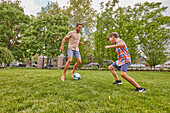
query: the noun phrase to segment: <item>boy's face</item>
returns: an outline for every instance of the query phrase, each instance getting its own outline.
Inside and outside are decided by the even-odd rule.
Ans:
[[[111,43],[115,43],[116,41],[114,36],[110,37],[109,36],[109,40]]]

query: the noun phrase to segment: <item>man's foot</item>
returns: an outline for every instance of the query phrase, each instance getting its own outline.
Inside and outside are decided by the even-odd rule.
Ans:
[[[61,81],[65,81],[65,76],[62,76],[61,79]]]
[[[74,71],[72,69],[71,74],[72,72],[72,79],[74,75]]]
[[[146,88],[139,87],[141,88],[135,88],[137,89],[133,91],[140,92],[146,92],[145,89]]]
[[[116,81],[112,83],[114,84],[118,84],[116,85],[124,84],[120,81],[122,80],[116,80]]]

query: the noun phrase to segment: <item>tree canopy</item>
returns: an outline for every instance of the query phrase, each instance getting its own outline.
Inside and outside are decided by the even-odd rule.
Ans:
[[[21,6],[20,8],[20,1],[17,0],[13,2],[9,1],[2,1],[2,3],[0,3],[0,46],[6,47],[12,52],[15,57],[15,59],[19,60],[23,58],[24,56],[24,48],[20,47],[23,45],[21,43],[22,35],[25,31],[28,25],[30,20],[29,16],[24,14],[24,10]]]

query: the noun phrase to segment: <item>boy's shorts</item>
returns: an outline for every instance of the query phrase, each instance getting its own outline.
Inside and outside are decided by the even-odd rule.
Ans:
[[[81,58],[81,56],[79,52],[80,51],[76,51],[74,50],[68,49],[68,57],[72,57],[74,53],[75,58],[78,59],[76,58]]]
[[[128,68],[128,66],[131,64],[129,62],[121,65],[122,66],[118,66],[115,61],[112,65],[114,67],[118,70],[122,71],[127,72]]]

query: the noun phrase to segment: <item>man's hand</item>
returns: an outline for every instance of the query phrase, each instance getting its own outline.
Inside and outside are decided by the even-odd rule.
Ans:
[[[63,47],[62,45],[60,48],[60,49],[62,52],[64,48]]]
[[[79,42],[79,44],[83,44],[83,42]]]

